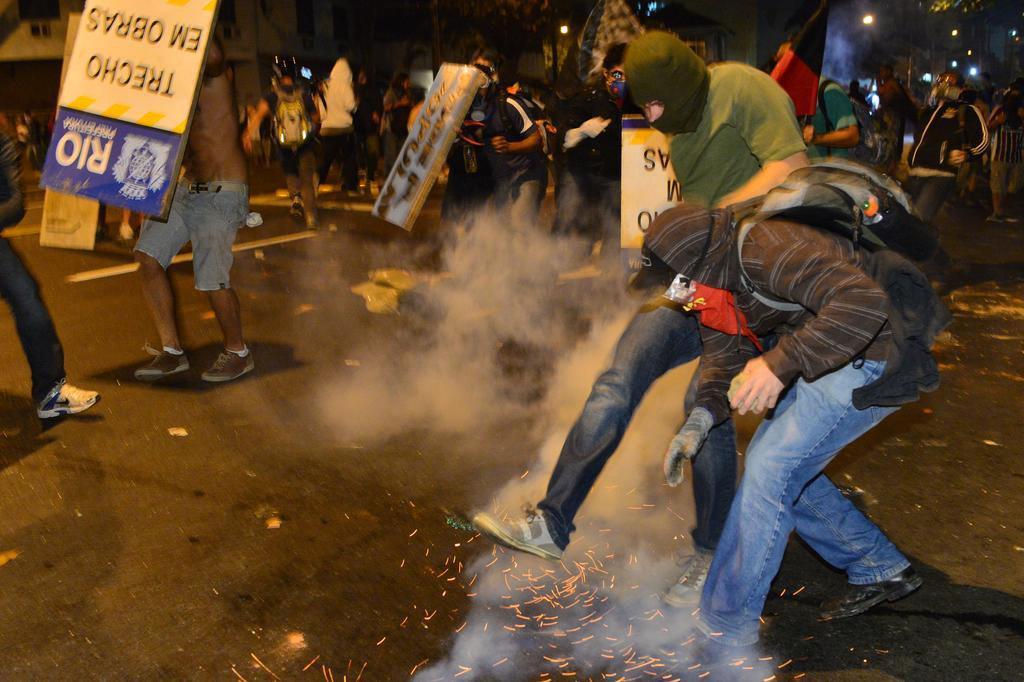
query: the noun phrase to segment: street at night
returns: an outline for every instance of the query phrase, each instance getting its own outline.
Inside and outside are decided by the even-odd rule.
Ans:
[[[186,680],[370,682],[641,682],[915,682],[1023,679],[1024,620],[1024,11],[1013,0],[374,0],[0,0],[0,523],[0,680]]]
[[[585,572],[588,592],[629,600],[638,629],[667,617],[656,595],[672,580],[673,555],[693,521],[690,494],[659,483],[661,444],[675,426],[684,376],[653,392],[640,421],[653,433],[632,433],[580,514],[580,530],[562,566],[499,550],[457,522],[471,509],[488,505],[510,480],[541,491],[553,452],[611,347],[614,332],[574,357],[564,347],[558,360],[577,385],[548,385],[548,397],[515,410],[473,403],[506,390],[475,385],[484,350],[432,391],[417,358],[442,358],[429,339],[439,323],[412,304],[397,315],[373,315],[350,289],[376,268],[444,271],[430,204],[412,236],[356,212],[330,212],[340,230],[237,254],[235,271],[258,371],[234,384],[210,387],[192,372],[163,385],[142,385],[131,378],[150,330],[134,273],[69,284],[70,276],[130,262],[127,251],[107,244],[91,254],[43,250],[29,233],[11,240],[41,282],[66,346],[70,376],[102,392],[102,403],[85,415],[42,430],[24,390],[28,378],[7,317],[2,324],[3,531],[5,606],[0,611],[5,675],[15,679],[319,679],[399,680],[443,662],[434,679],[449,679],[466,665],[489,676],[503,657],[514,679],[557,679],[562,670],[597,679],[626,669],[658,658],[656,673],[695,678],[684,646],[645,650],[630,641],[624,621],[589,624],[564,639],[615,637],[580,655],[558,640],[518,639],[507,631],[521,621],[500,606],[502,594],[518,595],[526,573],[554,568],[548,584]],[[763,652],[778,679],[874,680],[1014,679],[1024,650],[1024,550],[1019,509],[1024,500],[1024,473],[1020,461],[1020,403],[1024,326],[1024,254],[1017,228],[984,225],[979,212],[954,208],[942,217],[943,242],[967,270],[946,299],[956,318],[938,350],[944,385],[845,451],[828,471],[912,558],[926,582],[912,597],[846,622],[819,622],[816,606],[842,587],[843,579],[793,540],[766,607]],[[187,344],[200,366],[215,356],[217,326],[192,288],[189,266],[171,266]],[[265,214],[266,225],[242,233],[239,243],[297,232],[282,208],[253,206]],[[601,287],[586,280],[549,289],[563,304]],[[494,639],[476,639],[483,651],[460,647],[460,636],[487,623]],[[479,314],[486,315],[492,292],[480,291]],[[756,423],[746,420],[739,430],[744,441]]]

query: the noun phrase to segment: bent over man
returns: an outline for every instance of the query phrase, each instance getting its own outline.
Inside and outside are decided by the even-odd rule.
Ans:
[[[232,78],[227,70],[222,47],[214,41],[210,46],[197,109],[187,143],[183,177],[178,183],[167,222],[145,221],[135,248],[135,259],[139,263],[145,297],[159,334],[162,347],[151,362],[135,371],[136,380],[153,381],[186,371],[191,367],[181,344],[175,319],[173,291],[165,268],[186,242],[192,242],[195,289],[206,292],[224,337],[225,350],[201,377],[205,382],[226,382],[237,378],[254,369],[253,356],[243,340],[239,300],[230,283],[230,271],[233,260],[232,248],[237,230],[244,224],[248,211],[248,190],[246,160],[241,147]]]
[[[704,347],[695,408],[688,421],[724,422],[730,418],[730,405],[741,413],[774,410],[758,428],[747,450],[744,472],[704,586],[699,617],[700,630],[727,646],[747,646],[757,641],[760,615],[771,583],[780,566],[790,533],[795,530],[824,560],[847,573],[851,588],[846,596],[824,607],[825,618],[853,617],[879,603],[907,596],[922,584],[905,555],[821,473],[840,450],[908,402],[938,385],[938,368],[929,350],[934,337],[950,319],[923,275],[904,259],[889,250],[869,254],[845,237],[774,218],[754,225],[745,237],[739,236],[730,209],[709,211],[684,205],[661,214],[646,238],[649,249],[675,271],[701,285],[729,292],[738,331],[721,331],[701,324]],[[729,399],[730,381],[739,386]]]
[[[792,170],[809,164],[791,98],[767,75],[743,64],[725,63],[710,68],[682,41],[668,33],[650,32],[629,45],[625,59],[625,76],[636,101],[653,127],[671,136],[671,159],[686,203],[706,207],[734,203],[758,196],[782,182]],[[655,381],[670,370],[700,357],[701,345],[697,320],[662,295],[675,273],[653,282],[654,298],[639,309],[618,341],[611,366],[598,377],[577,421],[568,434],[538,512],[521,519],[498,519],[484,512],[473,517],[476,528],[498,542],[549,559],[560,558],[575,528],[573,520],[607,461],[616,450],[644,394]],[[676,607],[697,601],[735,492],[736,474],[735,430],[727,418],[714,429],[693,463],[693,481],[697,523],[693,535],[696,552],[685,560],[680,578],[665,599]]]

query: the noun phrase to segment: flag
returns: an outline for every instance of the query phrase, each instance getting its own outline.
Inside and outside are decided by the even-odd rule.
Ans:
[[[772,70],[771,75],[789,95],[793,99],[798,117],[813,116],[817,108],[819,81],[821,75],[828,24],[828,0],[809,0],[798,13],[812,11],[808,20],[789,42],[788,46]],[[818,7],[811,11],[816,3]]]
[[[560,71],[556,88],[560,96],[567,97],[579,89],[592,74],[599,72],[606,52],[612,46],[618,43],[628,43],[643,33],[644,29],[625,0],[597,0],[577,41],[572,45]]]

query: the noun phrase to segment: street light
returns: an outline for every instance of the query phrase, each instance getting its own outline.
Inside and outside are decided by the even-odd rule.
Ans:
[[[862,19],[862,23],[865,25],[871,25],[875,22],[875,17],[871,14],[866,14]]]
[[[564,24],[560,26],[560,33],[564,35],[569,33],[569,26]]]
[[[958,36],[959,32],[957,28],[953,28],[951,32],[951,36],[954,37]]]
[[[957,68],[958,66],[958,61],[954,59],[955,60],[951,60],[950,64],[952,68]]]

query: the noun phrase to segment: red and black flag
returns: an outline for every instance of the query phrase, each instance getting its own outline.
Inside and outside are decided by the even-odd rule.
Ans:
[[[780,49],[782,53],[771,71],[771,77],[778,82],[794,101],[797,117],[813,116],[817,107],[818,91],[823,62],[828,22],[828,0],[809,0],[796,12],[795,17],[802,15],[808,17],[793,38]]]

